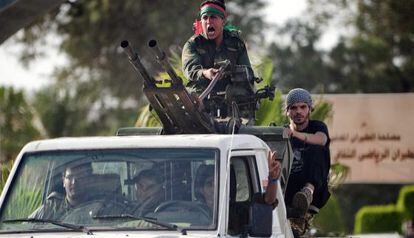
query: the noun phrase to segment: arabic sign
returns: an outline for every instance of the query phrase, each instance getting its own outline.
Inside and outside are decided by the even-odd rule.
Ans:
[[[327,95],[322,97],[333,104],[333,117],[328,123],[331,139],[331,155],[332,163],[339,162],[350,167],[350,173],[346,181],[348,183],[414,183],[414,93],[406,94],[357,94]]]

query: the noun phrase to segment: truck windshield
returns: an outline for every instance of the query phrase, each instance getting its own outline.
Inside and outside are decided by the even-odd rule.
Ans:
[[[167,230],[216,229],[218,173],[218,149],[169,149],[131,149],[51,151],[24,155],[18,168],[1,209],[0,232],[25,231],[64,231],[71,230],[67,224],[89,229],[120,230],[142,229]]]

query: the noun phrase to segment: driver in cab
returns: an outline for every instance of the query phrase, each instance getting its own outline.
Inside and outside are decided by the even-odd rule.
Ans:
[[[60,220],[62,216],[79,205],[89,200],[90,197],[89,186],[91,182],[92,174],[92,168],[90,163],[85,163],[85,164],[70,166],[66,168],[62,176],[62,180],[66,195],[56,192],[56,191],[51,193],[47,196],[45,204],[41,206],[33,213],[28,218],[55,220]]]

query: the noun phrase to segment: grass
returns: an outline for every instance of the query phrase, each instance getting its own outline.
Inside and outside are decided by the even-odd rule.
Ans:
[[[9,193],[7,201],[4,212],[2,216],[3,219],[7,219],[24,218],[30,215],[36,208],[40,206],[41,202],[42,194],[43,187],[41,181],[42,174],[37,170],[26,168],[16,181],[15,181],[13,190]],[[7,175],[9,174],[11,166],[2,166],[2,171],[0,185],[3,190],[3,188],[7,179]]]
[[[0,164],[0,191],[2,191],[4,186],[5,186],[7,179],[12,167],[12,162],[8,162],[10,163]]]

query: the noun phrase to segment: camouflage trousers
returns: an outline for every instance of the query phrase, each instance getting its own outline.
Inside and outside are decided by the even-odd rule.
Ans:
[[[294,218],[289,218],[289,219],[293,233],[295,238],[300,237],[310,237],[305,234],[310,230],[314,216],[314,214],[307,212],[304,217]]]

